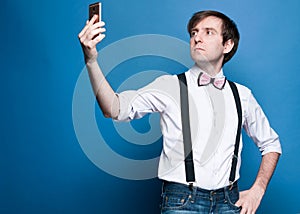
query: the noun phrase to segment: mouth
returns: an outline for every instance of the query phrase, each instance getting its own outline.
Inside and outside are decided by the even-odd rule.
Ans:
[[[205,49],[201,47],[196,47],[195,46],[194,51],[205,51]]]

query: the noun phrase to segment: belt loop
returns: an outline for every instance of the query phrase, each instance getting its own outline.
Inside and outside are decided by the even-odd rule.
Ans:
[[[230,192],[233,188],[235,182],[230,182],[229,189]]]
[[[166,181],[163,181],[162,184],[162,193],[166,192],[165,191]]]
[[[191,183],[193,182],[189,183],[189,188],[192,192],[193,190],[193,183]]]

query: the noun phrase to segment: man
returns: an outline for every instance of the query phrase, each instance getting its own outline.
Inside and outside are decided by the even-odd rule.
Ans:
[[[78,35],[82,46],[87,68],[95,95],[104,115],[122,121],[129,121],[143,116],[148,113],[159,112],[161,116],[161,127],[163,135],[163,149],[160,159],[158,176],[163,182],[162,204],[161,213],[234,213],[251,214],[256,212],[277,164],[281,152],[281,148],[278,136],[270,126],[265,115],[248,88],[226,80],[222,68],[225,63],[230,60],[237,50],[239,39],[239,34],[235,23],[222,13],[215,11],[201,11],[194,14],[188,25],[188,31],[190,35],[190,53],[196,64],[183,75],[187,85],[188,94],[181,94],[182,89],[176,75],[166,75],[158,78],[153,82],[143,88],[136,91],[126,91],[116,95],[102,73],[97,61],[97,53],[96,46],[105,36],[104,22],[95,23],[96,17],[92,18]],[[261,165],[255,181],[250,189],[239,193],[237,183],[241,161],[240,155],[242,146],[240,131],[241,125],[259,148],[262,154]],[[191,151],[185,152],[186,135],[183,130],[190,125]],[[181,102],[188,96],[189,111],[188,116],[181,116],[186,112]],[[187,156],[191,157],[192,168],[188,169],[185,161]],[[189,118],[188,124],[184,122],[185,118]],[[192,179],[188,178],[188,174],[192,174]]]

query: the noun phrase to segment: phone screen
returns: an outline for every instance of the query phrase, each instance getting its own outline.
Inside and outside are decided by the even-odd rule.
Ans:
[[[98,17],[96,21],[95,22],[95,23],[101,21],[101,2],[95,2],[97,3],[90,4],[89,7],[89,19],[91,19],[94,15],[98,15]]]

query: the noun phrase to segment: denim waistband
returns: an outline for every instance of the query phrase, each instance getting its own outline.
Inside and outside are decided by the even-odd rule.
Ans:
[[[187,192],[195,194],[201,196],[216,196],[220,198],[224,198],[229,192],[238,192],[238,186],[237,181],[235,182],[231,185],[221,188],[213,190],[209,190],[200,188],[195,186],[191,186],[184,184],[174,182],[164,181],[163,182],[163,191],[182,192]]]

